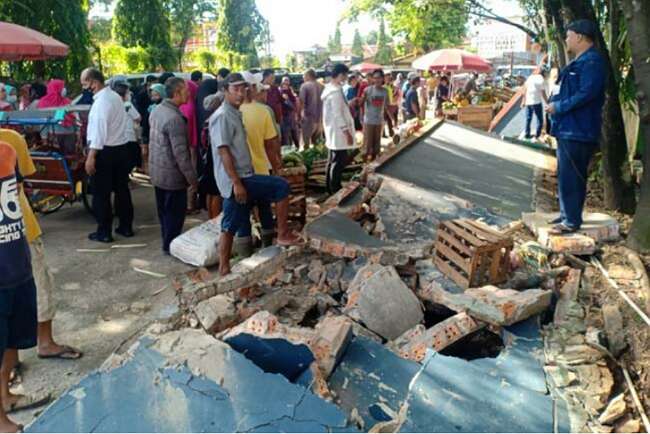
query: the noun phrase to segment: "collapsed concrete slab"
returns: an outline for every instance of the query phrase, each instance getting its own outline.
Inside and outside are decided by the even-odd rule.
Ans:
[[[489,224],[506,224],[506,219],[492,215],[485,209],[475,207],[466,201],[451,195],[421,188],[409,183],[386,177],[382,183],[380,189],[372,200],[370,210],[378,219],[374,232],[378,236],[385,241],[399,244],[402,248],[418,249],[422,250],[421,257],[425,257],[432,250],[436,237],[436,229],[441,221],[460,218],[482,219]]]
[[[553,225],[547,222],[557,217],[557,214],[549,213],[522,213],[522,219],[525,225],[537,236],[540,243],[544,246],[556,249],[555,251],[559,252],[564,251],[572,254],[571,249],[580,250],[578,249],[583,248],[585,252],[589,251],[589,243],[584,237],[592,238],[596,244],[606,242],[615,241],[620,238],[620,227],[616,219],[606,214],[598,213],[585,213],[583,216],[583,224],[577,234],[579,235],[572,235],[559,237],[548,234]]]
[[[551,304],[552,292],[547,290],[533,289],[522,291],[507,289],[502,289],[492,286],[486,286],[479,288],[468,288],[462,293],[453,293],[446,290],[434,282],[429,287],[419,291],[418,296],[422,299],[443,305],[457,312],[466,312],[473,317],[494,325],[511,325],[543,312]]]
[[[415,295],[402,281],[394,267],[371,264],[362,268],[350,285],[347,292],[348,301],[344,310],[345,314],[362,323],[370,330],[389,340],[394,339],[421,322],[423,318],[422,308],[419,301]]]
[[[390,244],[368,235],[358,223],[334,209],[325,213],[310,223],[306,225],[304,231],[309,243],[310,247],[321,252],[329,254],[336,257],[349,258],[355,258],[359,256],[369,256],[379,253],[384,249],[392,246]]]
[[[292,384],[283,376],[266,373],[228,346],[199,330],[186,329],[159,336],[144,336],[125,356],[112,356],[102,369],[91,374],[56,400],[27,428],[27,432],[246,432],[267,431],[304,432],[326,432],[352,430],[347,424],[346,417],[336,406],[319,398],[302,387]]]
[[[543,353],[543,343],[539,333],[539,320],[535,318],[505,329],[502,336],[507,347],[495,358],[485,358],[468,361],[453,357],[449,357],[430,351],[421,369],[411,382],[407,401],[408,411],[400,432],[552,432],[556,426],[558,432],[570,432],[567,410],[562,401],[555,401],[548,393],[542,367]]]
[[[352,323],[348,318],[341,316],[326,316],[315,326],[316,335],[311,344],[311,347],[317,360],[317,364],[324,378],[328,378],[337,364],[341,359],[353,335],[352,330]]]

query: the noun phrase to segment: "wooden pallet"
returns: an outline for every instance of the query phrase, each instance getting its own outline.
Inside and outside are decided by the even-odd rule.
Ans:
[[[462,124],[487,131],[493,118],[493,110],[492,106],[466,106],[458,109],[458,122]]]
[[[468,219],[442,221],[438,227],[434,261],[440,271],[463,288],[485,286],[483,285],[503,283],[507,279],[509,254],[513,247],[513,241],[511,237],[505,236],[484,224]]]

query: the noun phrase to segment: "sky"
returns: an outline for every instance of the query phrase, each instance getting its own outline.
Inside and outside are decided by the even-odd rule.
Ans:
[[[340,19],[346,8],[347,1],[343,0],[256,0],[259,12],[268,20],[273,41],[272,46],[272,53],[283,62],[287,55],[293,51],[309,48],[315,44],[326,45],[329,36],[334,34],[336,24]],[[378,30],[378,22],[367,16],[361,16],[357,22],[353,23],[341,22],[342,42],[351,45],[355,28],[358,28],[362,35],[366,35],[372,30]],[[521,13],[516,3],[512,0],[488,0],[488,4],[498,13],[505,16],[511,16]],[[106,15],[97,7],[90,15]]]

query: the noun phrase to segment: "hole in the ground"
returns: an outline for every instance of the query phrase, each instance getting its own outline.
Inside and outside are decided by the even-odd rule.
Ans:
[[[469,361],[482,358],[496,358],[504,348],[504,343],[500,336],[486,329],[481,329],[463,338],[439,352],[446,356],[457,357]]]
[[[451,317],[457,313],[442,305],[436,304],[426,301],[424,303],[425,310],[424,315],[424,325],[427,329]]]
[[[299,325],[305,327],[314,328],[318,322],[321,316],[320,310],[319,309],[318,304],[313,305],[305,314],[303,318],[299,323]]]

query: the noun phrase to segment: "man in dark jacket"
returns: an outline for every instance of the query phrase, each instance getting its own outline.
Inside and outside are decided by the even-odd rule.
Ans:
[[[165,82],[166,92],[169,97],[154,109],[150,116],[149,168],[151,180],[155,190],[158,214],[161,226],[162,242],[162,250],[168,254],[171,241],[182,232],[186,212],[187,187],[191,185],[197,187],[197,178],[195,170],[192,165],[188,148],[188,140],[187,127],[179,106],[187,102],[189,95],[189,91],[185,82],[182,78],[172,77]]]
[[[154,75],[148,75],[144,84],[136,91],[133,103],[141,117],[142,139],[142,144],[148,144],[149,136],[149,121],[148,123],[149,114],[148,110],[152,103],[149,92],[152,84],[156,83],[157,79]]]
[[[582,224],[582,215],[586,194],[589,161],[597,148],[602,124],[602,109],[605,99],[606,69],[604,60],[594,46],[594,39],[597,34],[596,24],[588,20],[578,20],[567,26],[566,47],[576,58],[562,70],[558,78],[559,93],[551,97],[551,102],[545,110],[553,116],[553,134],[558,140],[557,158],[558,164],[558,192],[560,208],[560,216],[551,222],[556,224],[552,230],[552,234],[562,234],[576,232]]]

